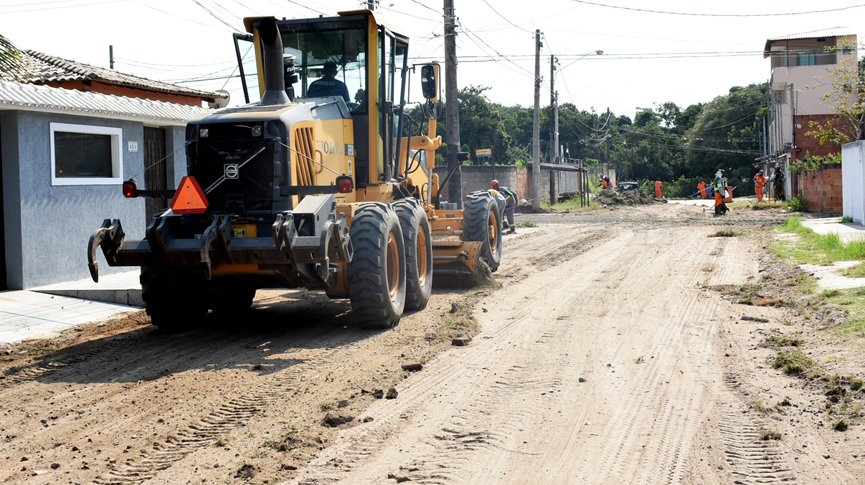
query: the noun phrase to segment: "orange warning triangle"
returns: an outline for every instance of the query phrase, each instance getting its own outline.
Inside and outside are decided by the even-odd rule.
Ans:
[[[208,202],[201,188],[193,176],[184,176],[181,181],[180,184],[171,201],[170,206],[172,210],[175,214],[197,214],[204,213],[208,205]]]

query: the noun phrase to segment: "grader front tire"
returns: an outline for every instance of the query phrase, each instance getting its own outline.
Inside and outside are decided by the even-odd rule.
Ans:
[[[390,328],[398,324],[405,307],[406,289],[406,258],[403,235],[398,217],[391,206],[385,203],[373,202],[361,205],[352,218],[350,233],[354,254],[348,268],[349,295],[353,312],[362,326],[367,328],[384,329]]]
[[[494,273],[498,268],[502,257],[501,216],[497,203],[490,192],[474,192],[468,196],[464,204],[463,217],[463,241],[478,241],[482,243],[480,256]]]
[[[404,240],[406,265],[406,294],[405,309],[409,311],[415,311],[424,309],[429,301],[432,290],[433,265],[431,229],[425,212],[420,202],[416,198],[398,200],[393,205],[399,219]]]

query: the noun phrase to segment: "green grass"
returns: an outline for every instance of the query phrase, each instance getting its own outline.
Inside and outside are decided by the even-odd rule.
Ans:
[[[847,216],[843,216],[841,220],[842,223],[853,223],[853,221],[852,217]]]
[[[798,264],[808,264],[829,265],[836,261],[865,260],[865,240],[854,240],[847,243],[842,242],[838,234],[833,233],[826,235],[821,235],[808,228],[802,226],[800,217],[794,217],[787,218],[779,230],[783,232],[796,234],[800,237],[796,240],[778,240],[773,242],[770,248],[775,257],[783,261]]]
[[[801,293],[806,294],[812,294],[817,287],[816,281],[806,273],[801,273],[795,277],[787,280],[787,285],[794,288]]]
[[[846,277],[855,278],[865,278],[865,262],[856,265],[839,271],[839,273]]]
[[[730,204],[727,204],[728,209],[733,210],[748,209],[757,210],[774,209],[772,208],[782,209],[786,208],[786,203],[781,201],[757,202],[756,199],[746,199],[742,200],[737,200]]]

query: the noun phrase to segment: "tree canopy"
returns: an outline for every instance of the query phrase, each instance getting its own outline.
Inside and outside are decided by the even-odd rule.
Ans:
[[[726,170],[731,179],[752,177],[754,161],[759,155],[758,120],[764,110],[765,84],[732,87],[728,93],[707,102],[681,107],[670,101],[656,104],[651,108],[641,108],[631,117],[593,109],[580,109],[570,102],[559,105],[559,142],[563,149],[560,158],[567,160],[583,160],[589,163],[605,163],[616,169],[619,180],[656,179],[671,181],[682,178],[710,178],[719,167]],[[471,164],[519,164],[531,161],[533,109],[529,107],[505,106],[492,102],[484,95],[489,88],[481,86],[469,86],[459,91],[461,149],[471,152]],[[541,160],[549,161],[551,108],[547,106],[540,111]],[[492,148],[492,160],[474,156],[477,149]],[[446,122],[441,115],[438,132],[446,142]],[[437,164],[445,164],[446,149],[440,149],[436,156]]]
[[[11,41],[2,35],[0,35],[0,78],[7,77],[17,80],[19,78],[22,60],[22,57],[20,52]]]

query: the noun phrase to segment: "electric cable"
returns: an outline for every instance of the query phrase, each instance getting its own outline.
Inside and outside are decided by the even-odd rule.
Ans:
[[[768,14],[720,14],[698,13],[663,11],[604,4],[585,0],[570,0],[574,2],[589,5],[617,9],[648,13],[687,16],[710,17],[733,17],[737,18],[748,17],[769,17],[792,16],[827,13],[842,11],[858,8],[865,7],[865,4],[854,5],[830,9],[799,12],[770,13]]]

